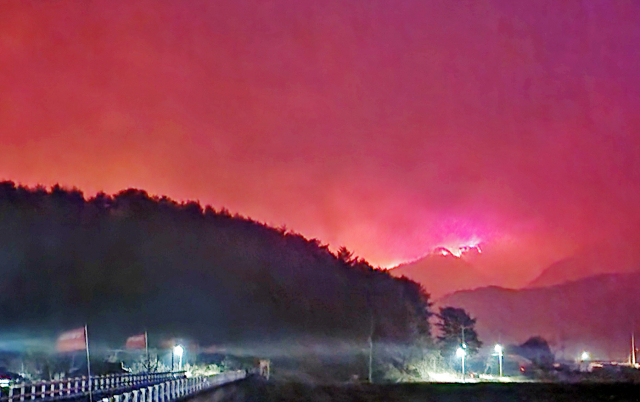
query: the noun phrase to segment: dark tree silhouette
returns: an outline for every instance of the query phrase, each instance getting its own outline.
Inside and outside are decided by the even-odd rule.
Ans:
[[[436,325],[441,334],[437,337],[443,356],[448,357],[452,356],[459,347],[464,344],[469,355],[475,354],[482,345],[478,337],[475,327],[476,319],[471,318],[465,310],[461,308],[449,307],[441,307]]]
[[[551,350],[547,341],[542,336],[535,336],[530,338],[525,342],[518,346],[510,346],[508,349],[509,352],[519,355],[528,359],[537,366],[541,368],[548,368],[552,366],[555,360],[555,357]]]
[[[348,250],[345,246],[341,246],[338,250],[336,255],[338,259],[347,265],[353,265],[358,262],[358,258],[354,257],[354,253]]]
[[[29,331],[52,337],[59,331],[88,323],[93,341],[120,345],[127,335],[147,329],[158,342],[171,336],[191,338],[203,345],[217,344],[272,344],[287,347],[310,344],[353,344],[352,352],[357,351],[360,366],[352,371],[367,375],[367,347],[371,338],[376,345],[409,344],[429,336],[429,295],[414,282],[393,278],[385,271],[376,269],[344,248],[334,254],[317,239],[310,240],[283,227],[276,229],[244,217],[194,202],[178,203],[168,198],[151,196],[143,190],[128,189],[111,196],[101,193],[86,201],[80,191],[55,186],[49,191],[42,187],[32,189],[0,181],[0,326],[5,331]],[[373,362],[383,361],[385,355],[379,352]]]

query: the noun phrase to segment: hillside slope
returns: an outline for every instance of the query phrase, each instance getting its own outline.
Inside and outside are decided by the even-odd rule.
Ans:
[[[54,187],[51,191],[18,187],[8,181],[0,185],[0,325],[5,333],[18,331],[54,336],[56,332],[88,323],[94,340],[120,346],[126,336],[148,330],[156,341],[165,336],[189,337],[202,344],[285,343],[287,339],[333,339],[365,343],[372,329],[378,340],[406,341],[417,335],[417,328],[428,332],[426,297],[415,282],[396,279],[361,260],[338,258],[317,240],[308,240],[300,235],[271,228],[266,225],[192,202],[179,204],[167,198],[150,197],[144,191],[129,189],[112,197],[101,194],[87,201],[80,192]]]
[[[583,350],[589,350],[595,358],[606,359],[626,359],[629,347],[629,336],[635,325],[636,333],[640,328],[640,298],[638,294],[640,287],[640,272],[631,274],[604,274],[550,287],[516,290],[493,287],[457,292],[437,301],[438,306],[450,305],[464,308],[477,318],[477,324],[481,340],[490,345],[500,339],[502,343],[520,343],[534,335],[540,335],[547,339],[556,353],[570,359]]]
[[[600,245],[600,246],[581,251],[570,257],[563,259],[552,264],[543,270],[538,277],[537,277],[526,286],[530,288],[551,286],[600,274],[609,273],[627,273],[638,271],[640,266],[640,257],[628,250],[619,250],[606,245]]]
[[[404,276],[423,285],[435,300],[445,295],[459,290],[472,289],[490,284],[492,280],[475,269],[472,265],[460,258],[450,255],[431,254],[421,259],[407,264],[400,265],[388,271],[395,277],[400,277]]]

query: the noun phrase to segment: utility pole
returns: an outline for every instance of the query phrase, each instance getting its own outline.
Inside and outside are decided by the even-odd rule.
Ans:
[[[635,338],[635,332],[632,332],[631,343],[631,365],[635,367],[637,363],[636,355]]]
[[[371,288],[371,284],[368,284],[365,295],[368,309],[369,310],[370,326],[368,341],[368,379],[369,383],[373,383],[373,338],[375,330],[375,313],[373,304],[371,298],[372,289]]]
[[[499,376],[502,377],[503,375],[503,348],[500,344],[496,344],[494,348],[499,360]]]
[[[369,383],[373,383],[372,376],[373,349],[373,337],[375,326],[373,311],[370,311],[370,330],[368,340],[369,347],[368,366],[368,379]]]

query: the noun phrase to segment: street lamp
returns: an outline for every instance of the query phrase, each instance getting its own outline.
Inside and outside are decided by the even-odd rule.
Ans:
[[[583,351],[581,355],[581,361],[586,361],[590,359],[590,355],[589,352],[585,351]]]
[[[462,375],[462,379],[464,383],[465,377],[465,357],[467,353],[466,350],[466,346],[464,343],[457,349],[456,354],[456,356],[461,359]]]
[[[502,377],[503,375],[503,348],[501,345],[497,344],[496,344],[494,348],[499,360],[499,376]]]
[[[179,359],[179,371],[183,370],[182,369],[182,358],[184,350],[182,346],[180,345],[176,345],[173,349],[173,355],[177,356]]]

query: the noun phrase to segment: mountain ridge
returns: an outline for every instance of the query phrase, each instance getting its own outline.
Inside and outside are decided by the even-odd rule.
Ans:
[[[576,356],[582,350],[590,350],[595,358],[624,360],[627,352],[628,336],[640,322],[640,298],[634,297],[640,288],[640,272],[628,273],[604,273],[547,287],[512,289],[493,286],[455,292],[436,301],[435,306],[450,305],[467,309],[478,321],[478,330],[484,342],[501,342],[520,343],[532,336],[537,335],[545,337],[559,354],[563,354],[567,357]]]
[[[492,283],[492,279],[474,268],[472,264],[459,257],[457,257],[449,252],[449,254],[431,253],[424,257],[409,263],[401,264],[389,270],[390,274],[395,277],[400,277],[404,276],[421,284],[427,289],[434,299],[438,298],[458,290],[475,288]]]
[[[599,252],[599,253],[589,252],[591,253],[578,253],[572,256],[562,259],[551,264],[541,271],[541,273],[523,288],[527,288],[544,287],[607,273],[627,273],[640,271],[640,265],[636,263],[634,259],[630,258],[621,258],[616,255],[615,263],[602,256],[605,256],[612,253]],[[612,266],[616,267],[615,271],[610,270]]]

